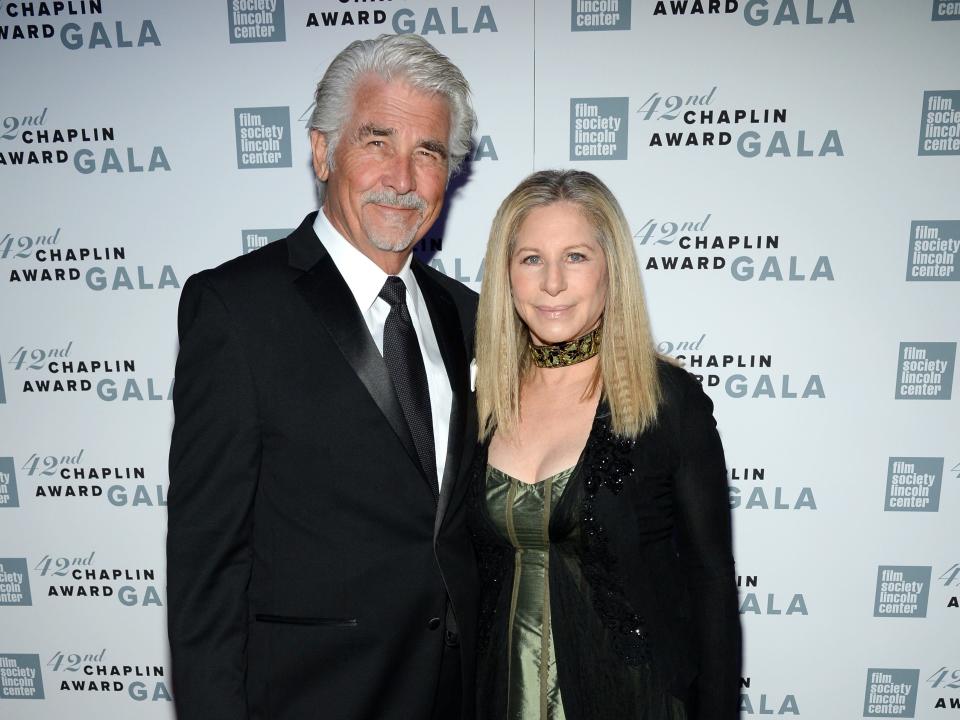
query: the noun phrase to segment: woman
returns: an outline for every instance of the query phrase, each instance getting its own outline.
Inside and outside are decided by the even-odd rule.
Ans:
[[[542,171],[529,176],[501,204],[491,229],[478,314],[476,388],[481,437],[472,479],[471,524],[482,580],[478,668],[478,720],[724,719],[737,717],[740,638],[724,457],[709,400],[691,374],[658,358],[653,346],[632,239],[622,211],[609,190],[595,175],[576,171]]]

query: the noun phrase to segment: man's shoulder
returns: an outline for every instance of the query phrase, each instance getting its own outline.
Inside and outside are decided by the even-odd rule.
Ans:
[[[427,264],[416,260],[419,270],[430,280],[441,287],[453,300],[460,307],[475,310],[478,302],[479,296],[476,292],[460,282],[439,271]]]
[[[275,286],[278,281],[291,275],[288,259],[287,237],[257,249],[247,254],[236,257],[215,267],[203,270],[195,274],[190,280],[210,287],[219,293],[233,295],[266,291]]]

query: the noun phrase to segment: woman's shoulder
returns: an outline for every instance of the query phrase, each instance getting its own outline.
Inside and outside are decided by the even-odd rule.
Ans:
[[[672,359],[665,356],[658,356],[657,363],[658,380],[660,385],[662,405],[669,407],[681,407],[691,391],[699,389],[700,384],[697,378]]]
[[[670,447],[672,457],[675,462],[693,458],[719,458],[722,465],[722,450],[718,434],[718,426],[714,411],[714,403],[696,376],[680,367],[674,367],[662,369],[667,377],[661,389],[663,394],[656,425],[658,441]]]
[[[667,360],[658,359],[658,368],[661,398],[658,413],[658,429],[666,431],[676,442],[686,442],[680,438],[692,428],[699,428],[707,424],[716,425],[713,417],[714,405],[710,397],[704,390],[698,377],[680,366]]]

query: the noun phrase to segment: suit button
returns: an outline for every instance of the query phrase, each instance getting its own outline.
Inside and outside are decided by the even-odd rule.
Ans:
[[[430,630],[437,630],[440,626],[441,622],[438,617],[433,617],[429,619],[427,626]]]

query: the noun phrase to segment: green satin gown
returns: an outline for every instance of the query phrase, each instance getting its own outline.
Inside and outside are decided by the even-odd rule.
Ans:
[[[508,689],[508,720],[564,720],[551,628],[549,586],[549,528],[550,518],[575,468],[570,468],[534,484],[524,483],[497,469],[487,465],[485,499],[489,515],[498,533],[515,548],[515,566],[510,607],[508,635],[509,682]]]

